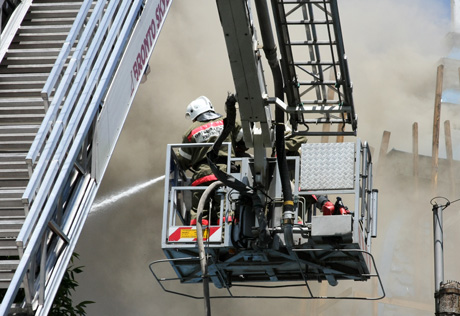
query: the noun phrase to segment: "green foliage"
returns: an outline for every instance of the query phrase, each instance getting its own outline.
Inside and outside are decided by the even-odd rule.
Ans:
[[[85,316],[86,314],[85,308],[89,304],[95,303],[92,301],[83,301],[73,307],[72,295],[79,283],[75,279],[75,275],[83,272],[82,266],[74,266],[74,258],[79,258],[79,254],[75,253],[72,256],[70,264],[67,269],[62,280],[59,288],[56,294],[53,304],[50,311],[48,315],[51,316]]]

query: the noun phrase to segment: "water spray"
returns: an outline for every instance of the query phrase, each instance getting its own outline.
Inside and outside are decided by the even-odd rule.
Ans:
[[[142,183],[137,184],[130,188],[114,194],[106,198],[104,197],[94,204],[91,210],[91,214],[92,213],[99,211],[106,208],[106,207],[115,203],[121,199],[125,198],[137,193],[150,186],[164,179],[166,177],[163,175],[156,178],[147,181]]]

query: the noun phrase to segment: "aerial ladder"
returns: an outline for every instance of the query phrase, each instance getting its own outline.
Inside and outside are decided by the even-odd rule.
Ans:
[[[97,0],[25,0],[0,2],[0,7],[15,4],[6,11],[11,14],[1,28],[0,52],[0,286],[3,292],[0,315],[47,315],[68,265],[130,108],[139,86],[148,72],[148,62],[171,4],[170,0],[125,0],[117,1]]]
[[[368,144],[355,137],[353,142],[324,143],[311,141],[315,136],[357,136],[357,116],[354,109],[351,83],[341,30],[337,0],[276,0],[270,1],[216,0],[227,48],[246,146],[252,149],[252,157],[227,157],[227,173],[222,172],[214,165],[218,148],[226,145],[231,152],[231,144],[223,143],[224,135],[213,144],[170,144],[167,149],[162,238],[162,248],[167,258],[151,262],[150,269],[164,291],[196,299],[249,297],[254,298],[326,298],[310,289],[310,281],[324,281],[335,287],[341,280],[367,281],[374,278],[380,287],[379,294],[353,298],[376,300],[386,296],[371,251],[371,239],[377,236],[377,217],[378,191],[373,187],[372,160]],[[188,218],[191,190],[203,190],[202,204],[210,191],[208,187],[191,187],[189,174],[177,162],[176,150],[184,146],[209,146],[208,162],[219,181],[212,184],[221,201],[216,210],[222,220],[204,227],[190,225]],[[321,215],[312,202],[312,196],[336,198],[337,206],[346,201],[349,210],[341,215]],[[291,135],[309,136],[309,142],[302,144],[300,156],[286,157],[284,140],[288,125]],[[178,290],[170,284],[175,281],[188,284],[212,282],[220,292],[206,290],[200,295]],[[300,286],[308,288],[307,295],[286,295],[280,288]],[[176,277],[165,277],[160,275],[163,265],[171,265]],[[267,87],[264,69],[268,65],[272,74],[272,93]],[[236,112],[227,106],[227,121],[234,122]],[[251,287],[251,294],[240,294],[239,288]],[[256,12],[259,24],[257,28],[253,16]],[[327,298],[351,298],[338,295]],[[275,155],[267,154],[274,148]],[[262,48],[266,58],[264,62]]]

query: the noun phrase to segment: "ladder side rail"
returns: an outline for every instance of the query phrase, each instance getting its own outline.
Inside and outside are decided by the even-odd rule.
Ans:
[[[370,220],[370,234],[372,238],[376,238],[377,237],[378,209],[378,189],[375,189],[373,185],[373,168],[372,155],[370,149],[369,152],[369,158],[368,158],[370,163],[369,176],[369,181],[370,187],[369,185],[371,204],[370,215],[371,219]]]
[[[285,44],[290,42],[290,39],[288,27],[286,23],[286,14],[283,3],[276,0],[272,0],[272,7],[275,24],[275,28],[277,33],[278,43],[281,56],[281,68],[283,72],[284,83],[286,90],[287,104],[290,106],[295,106],[300,104],[300,98],[297,86],[297,79],[295,71],[293,54],[290,46]]]
[[[361,202],[361,181],[362,183],[361,173],[363,161],[362,152],[362,144],[360,138],[356,139],[355,152],[355,156],[356,162],[355,160],[354,181],[354,197],[355,201],[353,217],[353,241],[356,242],[363,240],[364,229],[359,230],[362,226],[361,207],[362,206]],[[361,236],[359,234],[361,230]]]
[[[373,178],[372,172],[373,166],[370,149],[368,144],[366,141],[364,145],[366,148],[365,158],[362,158],[367,160],[367,174],[368,176],[366,192],[367,190],[367,235],[369,247],[368,251],[370,251],[370,240],[373,234],[373,225],[372,223],[374,215],[374,210],[376,206],[374,203],[378,202],[374,199]]]
[[[186,147],[196,145],[194,144],[168,144],[167,147],[165,172],[164,195],[162,230],[162,248],[165,248],[167,238],[171,220],[169,214],[173,212],[170,211],[170,206],[175,198],[171,193],[176,187],[181,187],[188,186],[188,178],[184,170],[182,170],[178,162],[173,157],[175,156],[174,149],[177,148]],[[208,144],[211,146],[213,144]]]
[[[353,128],[355,131],[356,127],[356,123],[355,118],[354,105],[352,93],[352,84],[349,71],[347,59],[344,46],[339,14],[337,0],[331,0],[330,5],[331,9],[331,13],[333,17],[333,26],[335,34],[337,45],[336,44],[338,54],[340,67],[343,78],[343,87],[345,102],[346,104],[351,106],[350,116],[352,116],[347,119],[354,125]]]
[[[321,54],[319,49],[320,41],[318,41],[318,36],[316,26],[313,22],[312,24],[305,24],[305,33],[307,38],[307,42],[312,42],[313,45],[308,45],[309,54],[311,60],[322,60]],[[312,3],[308,3],[301,6],[303,18],[306,20],[310,19],[310,20],[314,21],[315,17]],[[312,65],[312,76],[321,82],[325,81],[324,80],[323,67],[319,64],[317,65]],[[319,100],[326,99],[326,90],[324,86],[317,85],[315,88],[318,101]],[[327,15],[326,8],[323,9]]]
[[[368,205],[367,201],[368,183],[368,176],[367,153],[367,149],[366,144],[362,144],[361,146],[361,150],[357,154],[361,155],[362,159],[362,162],[360,170],[360,183],[361,181],[360,190],[361,204],[360,211],[361,209],[360,220],[366,222],[367,222],[367,214],[368,216],[367,209]]]
[[[81,46],[86,45],[87,38],[81,31],[88,32],[94,27],[91,17],[87,24],[85,22],[93,1],[91,0],[85,0],[81,7],[65,41],[61,50],[45,84],[41,92],[41,94],[45,107],[45,111],[48,107],[50,98],[53,90],[58,83],[58,79],[61,77],[65,63],[77,38],[81,35],[81,44],[79,40],[76,50],[78,51]],[[96,4],[92,14],[102,14],[102,10],[98,6],[101,1]],[[80,58],[83,53],[83,49],[78,53]],[[100,5],[103,9],[104,6]],[[75,54],[72,58],[74,58]]]
[[[163,211],[162,234],[162,240],[161,244],[163,249],[179,246],[181,243],[168,242],[169,229],[172,227],[183,226],[183,224],[177,225],[176,218],[177,209],[174,207],[178,204],[177,192],[186,191],[206,190],[206,186],[191,186],[186,182],[179,180],[185,172],[174,159],[171,159],[175,148],[192,147],[212,147],[214,143],[189,143],[187,144],[168,144],[167,147],[165,178],[164,200]],[[229,154],[227,157],[227,173],[230,174],[231,168],[231,163],[234,159]],[[232,144],[229,142],[225,142],[221,145],[227,147],[227,152],[230,153],[232,149]],[[225,213],[225,206],[223,203],[220,208],[220,218],[225,218],[221,216]],[[224,227],[223,220],[219,224],[220,227]]]
[[[366,215],[366,232],[368,235],[371,233],[370,229],[371,229],[370,225],[372,205],[372,195],[371,197],[372,189],[371,191],[372,186],[370,177],[371,163],[369,160],[369,149],[366,142],[363,145],[363,163],[365,171],[364,175],[366,176],[366,185],[364,190],[363,191],[364,194],[362,198],[365,202],[364,204],[366,207],[365,211]]]
[[[178,183],[178,172],[174,172],[177,167],[172,157],[173,153],[172,145],[168,143],[167,147],[166,156],[165,172],[164,189],[163,207],[162,228],[161,240],[162,248],[167,236],[167,219],[168,207],[170,199],[170,187],[171,183]],[[173,178],[170,177],[173,172]]]
[[[62,135],[68,124],[69,117],[74,109],[79,110],[75,106],[76,99],[82,93],[88,93],[89,88],[92,90],[96,83],[95,76],[100,74],[101,70],[100,67],[93,67],[93,63],[98,59],[97,54],[101,54],[101,49],[102,41],[107,30],[112,22],[111,21],[118,5],[118,2],[112,1],[109,5],[95,34],[95,40],[91,44],[82,65],[78,71],[77,76],[68,93],[65,102],[53,127],[50,136],[41,153],[36,167],[24,192],[22,200],[24,204],[28,205],[32,204],[46,171],[48,166],[52,160],[52,156],[56,149],[58,143],[57,139],[62,139]],[[30,214],[26,219],[26,223],[30,216],[32,222],[36,222],[36,215],[32,216]],[[47,122],[43,122],[42,126],[48,126],[52,124]],[[86,77],[91,70],[90,78]],[[56,103],[56,112],[59,107]],[[38,139],[39,135],[37,135],[36,140]],[[80,91],[83,87],[83,92]],[[43,133],[43,140],[45,140]]]
[[[0,64],[8,50],[9,47],[17,32],[20,27],[23,20],[31,5],[33,1],[31,0],[22,0],[13,12],[7,24],[3,30],[1,30],[0,39]]]
[[[374,235],[373,230],[375,226],[373,222],[376,212],[377,205],[376,190],[373,189],[372,166],[372,158],[368,143],[366,141],[360,145],[361,153],[359,154],[361,162],[360,177],[359,189],[360,191],[359,195],[361,202],[360,208],[358,218],[355,213],[355,219],[359,221],[362,228],[362,236],[364,243],[360,246],[367,247],[363,250],[370,252],[371,250],[371,238]]]
[[[46,182],[53,180],[56,176],[67,151],[72,142],[80,120],[87,106],[87,103],[97,83],[99,82],[101,73],[109,55],[111,52],[111,48],[117,36],[128,9],[129,2],[125,0],[120,8],[114,21],[110,23],[111,17],[105,19],[106,24],[112,23],[112,26],[102,48],[98,47],[99,54],[80,98],[76,105],[65,102],[70,105],[62,110],[59,116],[56,126],[61,128],[54,128],[51,135],[50,140],[59,139],[59,144],[54,154],[53,160],[56,164],[56,168],[46,168],[46,158],[52,154],[51,149],[41,156],[37,165],[37,170],[47,170],[46,172],[34,173],[24,194],[28,198],[32,198],[30,211],[18,237],[18,242],[23,242],[27,243],[28,236],[33,228],[33,224],[37,219],[44,200],[43,196],[49,196],[45,193],[50,189],[46,187]],[[30,188],[39,187],[39,193],[40,203],[33,202],[33,192]],[[49,180],[41,182],[39,176],[43,174]],[[71,108],[76,108],[68,121],[69,114]],[[105,93],[108,83],[104,79],[103,83],[107,85],[103,87]],[[115,12],[116,5],[111,6]],[[67,125],[67,129],[62,128],[64,124]],[[114,64],[112,65],[111,69],[113,73]],[[38,177],[34,177],[37,173]],[[25,247],[22,243],[21,247]]]
[[[71,95],[74,99],[78,95],[77,90],[81,87],[93,61],[94,56],[97,52],[97,46],[102,41],[102,37],[103,24],[100,20],[102,13],[107,20],[110,13],[114,13],[108,10],[115,5],[108,7],[106,12],[104,13],[104,1],[98,1],[84,30],[82,35],[79,39],[79,43],[68,65],[61,81],[59,85],[56,89],[55,95],[39,129],[28,153],[26,159],[29,166],[29,170],[32,170],[38,156],[42,156],[41,152],[46,141],[46,138],[55,124],[56,118],[62,101],[66,95]],[[84,60],[80,67],[76,67],[81,61],[85,49],[88,48],[88,50]],[[87,47],[88,43],[93,37],[94,31],[98,36],[95,41],[91,42],[91,46]],[[68,99],[61,110],[62,112],[66,105],[71,102]],[[70,49],[67,44],[63,49]],[[108,27],[107,21],[104,26]]]
[[[59,244],[48,251],[46,268],[42,270],[47,271],[46,280],[46,285],[40,282],[39,287],[43,292],[43,296],[40,296],[38,301],[40,302],[36,311],[35,315],[47,315],[50,309],[68,264],[71,258],[85,222],[89,213],[97,191],[97,184],[88,174],[80,180],[80,187],[79,196],[70,207],[75,214],[71,215],[66,222],[68,226],[67,234],[69,242],[66,242],[61,239]]]
[[[69,232],[70,242],[65,249],[64,253],[60,256],[61,264],[56,264],[55,270],[54,268],[49,279],[49,284],[45,290],[45,296],[50,298],[46,299],[42,308],[37,310],[36,315],[47,315],[52,305],[55,296],[59,288],[63,276],[66,271],[68,263],[74,252],[78,240],[84,225],[84,223],[90,211],[97,192],[97,187],[96,182],[92,181],[86,191],[83,205],[80,209],[79,214],[81,214],[76,224],[72,226],[73,230]]]
[[[23,257],[13,278],[12,284],[9,288],[5,297],[6,298],[0,307],[0,313],[9,309],[30,263],[32,258],[36,256],[39,243],[41,237],[44,233],[52,216],[52,210],[56,208],[56,204],[66,180],[73,169],[79,153],[81,149],[81,145],[87,135],[89,130],[97,116],[100,103],[105,93],[117,65],[116,62],[119,58],[127,41],[132,25],[136,19],[142,2],[138,0],[131,8],[127,21],[123,21],[122,17],[124,13],[120,12],[116,21],[111,29],[112,36],[117,36],[119,31],[115,25],[122,25],[123,29],[120,33],[115,48],[117,53],[111,54],[109,66],[105,70],[97,90],[76,135],[70,135],[70,131],[67,132],[69,138],[75,137],[69,152],[51,192],[41,215],[31,235],[28,245],[25,249]],[[21,236],[22,240],[18,238],[18,242],[24,244],[25,238],[24,232]],[[61,267],[66,265],[71,256],[69,254],[67,259],[63,261]],[[88,204],[86,212],[91,207],[92,201]],[[108,40],[106,49],[112,45]],[[124,4],[129,4],[129,1],[125,1]]]
[[[114,21],[113,25],[118,27],[112,27],[113,32],[110,32],[114,38],[118,36],[118,39],[114,49],[115,53],[111,54],[108,64],[110,66],[106,68],[95,93],[95,97],[90,104],[89,109],[85,117],[86,124],[82,124],[80,127],[80,135],[87,135],[80,139],[84,142],[90,142],[88,135],[90,128],[97,118],[99,106],[112,79],[120,56],[128,40],[130,30],[135,21],[143,1],[138,1],[132,5],[128,17],[125,22],[123,21],[126,10],[130,4],[130,1],[124,1],[125,6],[118,11],[117,19]],[[45,299],[45,307],[36,315],[45,315],[51,306],[52,300],[59,286],[60,281],[65,270],[68,260],[64,260],[65,264],[57,265],[61,272],[59,277],[54,277],[54,281],[53,286],[50,290],[46,292],[46,295],[51,295],[51,299]],[[92,203],[93,198],[85,210],[84,219],[77,220],[77,225],[73,220],[74,216],[67,216],[67,220],[63,224],[63,231],[71,233],[74,226],[78,225],[80,231]],[[102,50],[107,56],[110,52],[109,48],[112,46],[113,42],[108,40]],[[56,262],[58,249],[56,247],[56,252],[52,254],[51,262]],[[68,256],[69,260],[72,252],[67,250]],[[70,241],[77,241],[71,235]],[[70,176],[71,169],[65,172]],[[99,59],[105,61],[104,57],[99,56]],[[119,27],[124,26],[118,34]],[[77,140],[79,135],[73,135]],[[62,196],[61,192],[56,196]],[[85,129],[82,133],[81,129]],[[110,39],[110,35],[107,37]]]

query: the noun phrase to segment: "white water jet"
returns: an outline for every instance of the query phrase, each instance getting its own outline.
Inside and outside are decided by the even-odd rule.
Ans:
[[[91,213],[99,211],[106,208],[108,206],[115,203],[119,200],[137,193],[150,186],[164,179],[166,177],[163,175],[158,177],[136,185],[126,190],[117,193],[112,195],[107,198],[104,197],[92,205]]]

